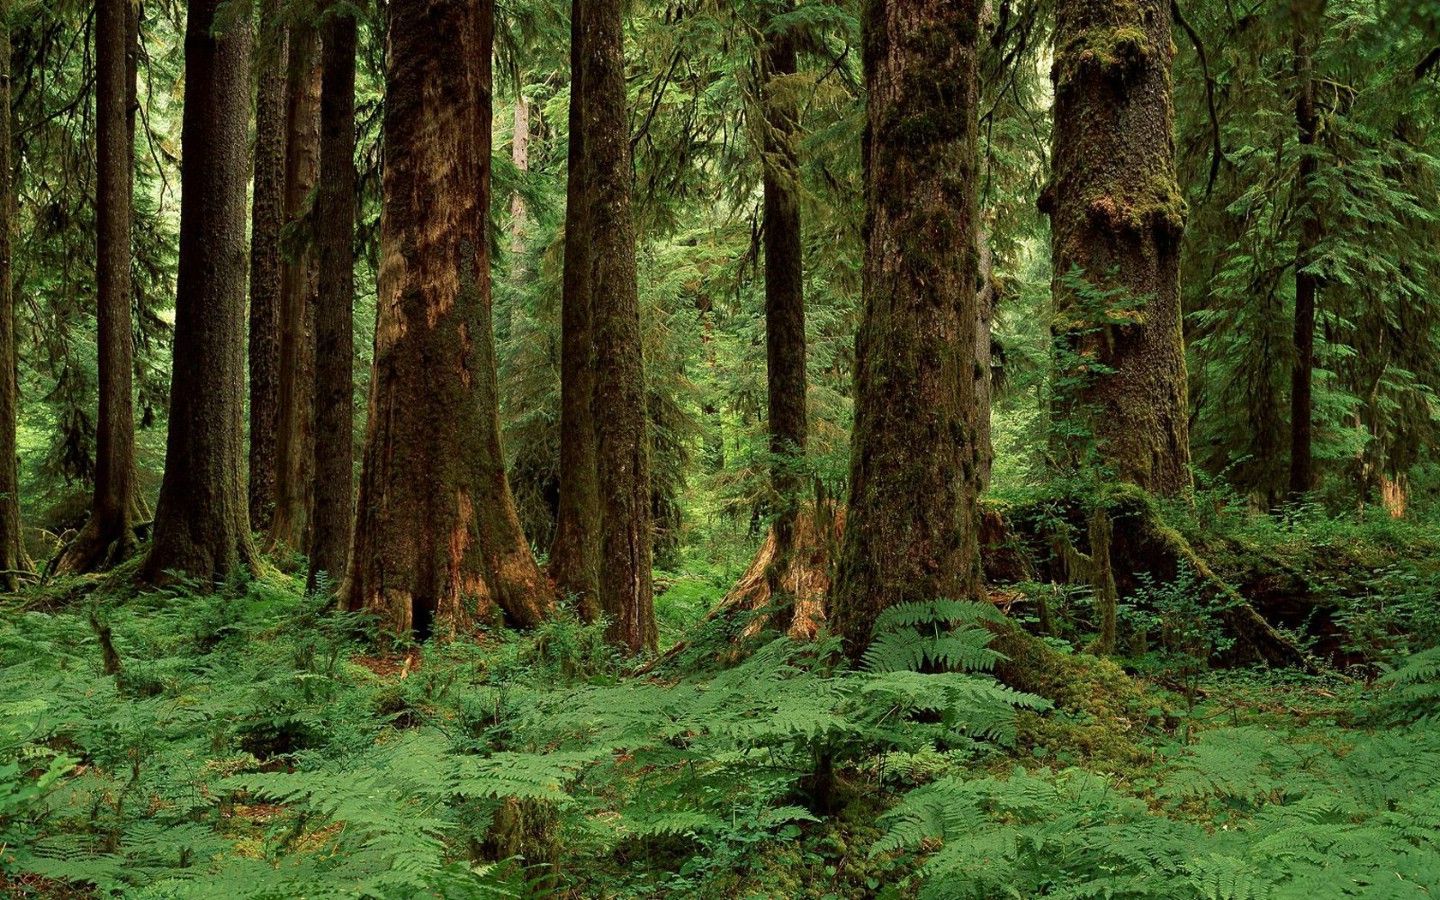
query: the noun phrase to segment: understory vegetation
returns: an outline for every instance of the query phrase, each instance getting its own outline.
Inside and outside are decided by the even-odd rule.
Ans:
[[[888,609],[861,664],[849,666],[832,641],[799,642],[765,631],[738,645],[743,620],[698,618],[729,587],[726,574],[665,576],[656,611],[674,651],[641,667],[604,641],[604,628],[563,616],[529,633],[484,629],[471,640],[398,646],[379,655],[372,621],[328,610],[324,596],[277,572],[209,596],[183,584],[162,592],[137,592],[123,580],[66,579],[6,600],[0,639],[0,832],[7,897],[802,897],[1421,898],[1440,892],[1440,673],[1435,596],[1440,573],[1423,527],[1387,519],[1359,525],[1302,511],[1286,522],[1229,509],[1213,524],[1238,572],[1248,551],[1332,575],[1311,579],[1339,667],[1322,675],[1212,665],[1228,653],[1204,587],[1190,574],[1137,589],[1119,613],[1127,648],[1114,664],[1080,654],[1096,628],[1090,598],[1053,585],[1017,584],[995,590],[1010,619],[1034,624],[1042,593],[1056,659],[1086,662],[1036,697],[997,681],[991,630],[1005,620],[995,605],[940,601]]]

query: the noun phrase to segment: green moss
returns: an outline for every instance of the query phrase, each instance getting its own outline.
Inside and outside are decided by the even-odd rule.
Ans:
[[[1084,73],[1093,72],[1106,79],[1123,82],[1131,79],[1158,55],[1151,39],[1142,28],[1134,25],[1122,25],[1117,27],[1097,26],[1086,29],[1056,53],[1052,76],[1059,92],[1072,88]]]
[[[1113,232],[1138,235],[1154,232],[1176,241],[1183,234],[1188,212],[1188,205],[1181,194],[1175,178],[1169,174],[1155,173],[1148,177],[1135,189],[1116,194],[1101,194],[1091,197],[1085,207],[1091,223]]]

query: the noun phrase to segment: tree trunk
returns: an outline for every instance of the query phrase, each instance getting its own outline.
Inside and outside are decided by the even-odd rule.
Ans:
[[[1083,379],[1079,387],[1062,398],[1058,410],[1083,422],[1109,475],[1164,496],[1177,495],[1190,485],[1187,388],[1179,292],[1179,257],[1186,212],[1175,174],[1171,77],[1171,0],[1137,0],[1119,4],[1101,0],[1062,0],[1058,8],[1053,77],[1056,101],[1052,182],[1042,196],[1041,208],[1052,215],[1054,291],[1065,375]],[[1074,464],[1088,449],[1071,441],[1066,449]]]
[[[268,532],[272,520],[275,498],[279,376],[281,268],[280,237],[284,219],[285,153],[285,92],[288,49],[287,32],[280,23],[279,0],[260,0],[258,61],[261,72],[256,93],[253,203],[250,266],[249,357],[249,511],[252,528]]]
[[[17,589],[19,572],[28,566],[23,547],[20,521],[17,432],[18,426],[18,361],[16,344],[12,254],[15,205],[11,145],[11,47],[9,21],[12,0],[0,0],[0,590],[7,592]]]
[[[350,548],[353,498],[354,386],[353,380],[354,222],[356,204],[355,137],[355,96],[357,25],[354,16],[333,9],[324,23],[321,106],[320,180],[316,203],[316,228],[319,287],[316,320],[315,414],[316,456],[309,584],[313,590],[322,571],[337,579],[343,578]]]
[[[439,627],[451,633],[500,612],[518,627],[538,624],[550,611],[551,597],[523,535],[508,484],[500,437],[487,234],[490,193],[492,3],[488,0],[391,0],[384,137],[386,145],[375,357],[354,544],[344,597],[350,609],[372,611],[392,632],[424,638]]]
[[[135,546],[134,526],[144,515],[136,465],[132,384],[134,340],[131,319],[131,226],[134,110],[131,105],[138,20],[131,0],[98,0],[96,10],[96,128],[97,162],[96,201],[97,239],[98,408],[96,474],[91,514],[86,525],[58,560],[57,571],[74,573],[108,568],[128,556]]]
[[[796,52],[791,35],[765,29],[761,76],[764,113],[763,166],[767,378],[772,487],[776,504],[774,524],[775,550],[770,578],[772,592],[778,595],[795,543],[795,534],[804,483],[802,468],[808,436],[806,346],[801,223],[799,200],[800,173],[795,151],[798,134],[797,110],[783,81],[797,72]]]
[[[512,162],[518,172],[525,173],[529,170],[530,114],[528,102],[523,93],[518,93],[515,101],[512,136]],[[527,212],[523,195],[517,190],[511,200],[511,252],[517,256],[523,251]]]
[[[611,622],[606,634],[613,643],[634,652],[654,648],[657,642],[651,566],[653,542],[650,501],[649,443],[638,297],[635,233],[632,218],[632,172],[623,48],[622,0],[594,0],[586,6],[583,62],[585,167],[591,190],[592,308],[596,358],[592,414],[597,427],[596,453],[600,500],[600,607]]]
[[[574,598],[581,617],[588,622],[600,618],[599,587],[600,519],[595,427],[592,417],[595,357],[590,288],[591,268],[590,190],[586,167],[584,106],[587,97],[582,63],[587,35],[582,19],[584,0],[573,0],[571,28],[571,89],[562,307],[561,398],[559,492],[556,528],[550,555],[550,573],[562,595]]]
[[[853,659],[869,644],[874,619],[885,608],[898,603],[982,598],[975,471],[977,451],[974,423],[977,260],[975,255],[978,0],[870,0],[865,17],[864,59],[868,94],[865,150],[867,247],[864,259],[864,317],[857,340],[857,389],[847,524],[831,607],[832,627]]]
[[[143,579],[162,582],[172,570],[203,581],[226,578],[241,564],[253,564],[244,478],[243,401],[245,378],[245,205],[248,174],[249,65],[251,42],[248,23],[233,23],[217,34],[213,29],[220,0],[191,0],[185,40],[185,90],[182,132],[182,195],[176,313],[166,467],[156,512],[153,543],[140,572]]]
[[[321,62],[318,31],[305,24],[290,29],[286,92],[285,225],[282,240],[284,262],[281,269],[279,380],[277,419],[275,510],[265,549],[272,553],[308,553],[315,455],[315,321],[318,285],[316,261],[312,245],[314,218],[308,204],[319,174]]]
[[[1300,232],[1297,239],[1295,266],[1294,350],[1292,368],[1290,494],[1299,498],[1314,488],[1312,441],[1313,406],[1312,387],[1315,353],[1316,302],[1319,289],[1319,277],[1305,270],[1315,261],[1316,250],[1323,236],[1323,226],[1315,210],[1313,194],[1318,165],[1315,150],[1319,122],[1315,105],[1315,86],[1312,55],[1325,0],[1299,0],[1292,8],[1294,16],[1294,71],[1296,82],[1295,112],[1301,153],[1297,177],[1297,216]]]
[[[977,330],[975,340],[976,365],[975,374],[977,395],[976,400],[977,482],[979,491],[984,492],[990,488],[994,458],[992,414],[994,388],[992,348],[993,321],[999,300],[999,287],[994,272],[994,259],[987,229],[977,221],[977,257],[979,269],[979,286],[977,298]]]

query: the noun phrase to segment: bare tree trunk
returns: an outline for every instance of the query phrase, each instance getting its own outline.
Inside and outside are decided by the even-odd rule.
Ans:
[[[1314,208],[1314,182],[1318,169],[1318,161],[1314,153],[1319,124],[1315,103],[1315,85],[1312,55],[1325,5],[1324,0],[1299,0],[1291,7],[1294,15],[1294,72],[1297,84],[1295,111],[1301,153],[1297,178],[1297,205],[1300,233],[1297,240],[1295,266],[1294,351],[1292,370],[1290,494],[1298,498],[1315,488],[1312,445],[1313,421],[1312,383],[1315,360],[1315,327],[1319,277],[1305,269],[1314,262],[1316,250],[1323,236],[1323,226]]]
[[[800,174],[795,145],[799,139],[796,105],[784,80],[797,72],[797,59],[793,41],[789,33],[775,33],[766,25],[761,70],[764,115],[763,170],[768,422],[772,460],[771,479],[777,506],[774,522],[775,553],[770,576],[772,593],[778,594],[795,547],[795,534],[804,488],[802,470],[808,435],[805,308],[804,303],[802,234],[799,200]]]
[[[288,64],[287,30],[280,24],[279,0],[261,0],[257,61],[260,71],[256,96],[253,201],[250,265],[249,359],[249,468],[248,501],[251,526],[267,533],[274,513],[278,411],[280,335],[281,256],[280,241],[284,218],[285,154],[285,74]]]
[[[250,33],[247,23],[233,23],[217,34],[214,28],[219,0],[190,0],[185,41],[185,92],[182,131],[182,198],[176,316],[166,468],[156,512],[153,543],[140,571],[143,580],[164,582],[172,571],[205,581],[226,578],[240,565],[253,565],[244,479],[243,400],[245,381],[245,201],[249,170],[248,146]]]
[[[600,618],[599,593],[600,515],[595,426],[592,417],[595,355],[590,288],[592,265],[590,217],[591,196],[586,165],[584,108],[587,98],[583,57],[586,33],[583,23],[584,0],[573,0],[571,28],[571,86],[562,309],[561,394],[559,501],[549,570],[562,596],[574,597],[582,619],[592,621]]]
[[[349,609],[371,611],[394,633],[424,637],[439,629],[452,633],[500,612],[515,626],[534,626],[549,613],[553,601],[523,535],[508,484],[500,438],[487,235],[490,194],[492,3],[488,0],[391,0],[384,137],[386,144],[375,360],[354,543],[344,596]]]
[[[582,62],[584,91],[584,138],[593,203],[591,214],[593,336],[597,347],[592,412],[597,428],[596,454],[600,497],[600,607],[611,622],[606,634],[613,643],[634,652],[655,648],[658,639],[653,607],[652,554],[653,550],[649,466],[649,443],[638,297],[635,233],[632,218],[632,172],[623,47],[623,13],[621,0],[593,0],[587,5],[584,25],[587,37]]]
[[[315,211],[319,286],[316,321],[315,415],[316,451],[309,584],[313,590],[322,571],[339,580],[345,572],[352,534],[354,466],[353,308],[354,304],[354,221],[356,205],[355,136],[355,94],[357,27],[355,17],[332,10],[323,27],[320,178]]]
[[[1161,495],[1174,496],[1190,486],[1187,382],[1179,294],[1179,255],[1187,210],[1176,178],[1172,106],[1170,0],[1141,0],[1120,4],[1064,0],[1058,6],[1054,76],[1056,104],[1052,182],[1041,198],[1041,208],[1051,214],[1055,304],[1069,374],[1100,370],[1061,402],[1062,412],[1082,421],[1109,475]],[[1066,449],[1077,458],[1086,448],[1072,445]]]
[[[512,145],[512,162],[518,172],[525,173],[529,170],[530,115],[529,104],[522,92],[516,96],[513,120]],[[523,243],[527,213],[524,199],[521,193],[517,191],[511,200],[511,252],[518,255],[523,249]]]
[[[96,10],[97,263],[98,385],[99,399],[95,488],[89,521],[57,561],[57,571],[73,573],[108,568],[128,556],[135,547],[134,527],[144,514],[136,465],[132,381],[134,340],[131,319],[131,227],[134,117],[131,105],[138,20],[130,0],[98,0]]]
[[[18,573],[29,565],[23,548],[20,518],[17,434],[18,426],[18,361],[16,345],[12,258],[15,202],[12,165],[11,86],[11,47],[9,21],[12,0],[0,0],[0,590],[13,591],[18,585]]]
[[[315,456],[315,324],[318,278],[313,242],[314,217],[308,203],[319,173],[321,63],[318,31],[307,25],[290,28],[286,97],[285,205],[284,262],[281,270],[279,380],[277,423],[275,509],[266,544],[267,551],[308,553]]]
[[[870,0],[863,25],[867,93],[866,184],[866,251],[864,259],[864,317],[857,340],[857,389],[847,521],[831,609],[832,627],[853,659],[869,645],[874,618],[894,603],[982,598],[975,469],[975,333],[978,324],[975,250],[979,0]]]

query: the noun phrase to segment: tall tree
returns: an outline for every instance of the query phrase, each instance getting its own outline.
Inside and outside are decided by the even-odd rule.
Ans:
[[[223,0],[194,0],[189,4],[185,38],[185,90],[182,125],[182,192],[176,312],[166,466],[156,511],[153,543],[140,571],[144,580],[162,581],[171,570],[198,579],[227,578],[240,564],[253,564],[244,480],[243,399],[245,380],[245,211],[249,164],[248,148],[250,33],[248,23],[229,21],[218,32],[216,11]]]
[[[56,562],[58,571],[75,572],[107,568],[130,554],[135,542],[134,527],[144,514],[136,464],[132,383],[134,339],[131,318],[131,261],[135,75],[139,16],[131,0],[96,0],[96,125],[97,165],[96,194],[97,249],[96,260],[99,407],[97,420],[95,485],[89,521]]]
[[[321,64],[318,30],[310,22],[300,22],[291,26],[286,80],[283,263],[281,271],[279,377],[277,397],[275,507],[266,549],[307,553],[315,460],[315,319],[318,284],[316,262],[311,239],[314,222],[309,203],[319,175]]]
[[[316,452],[309,580],[312,589],[320,572],[343,578],[348,555],[353,515],[353,381],[354,223],[356,203],[355,138],[355,99],[357,22],[352,12],[342,3],[328,9],[322,29],[323,54],[320,111],[320,178],[316,200],[316,247],[319,281],[316,321],[315,412]]]
[[[802,264],[802,240],[799,196],[800,174],[795,145],[799,139],[794,87],[786,81],[798,71],[793,36],[769,17],[763,22],[764,42],[761,65],[763,120],[763,242],[765,257],[765,307],[768,403],[772,488],[778,504],[775,518],[776,558],[771,567],[771,581],[777,585],[794,549],[795,531],[803,485],[800,468],[806,449],[808,432],[805,311]]]
[[[15,206],[11,147],[11,55],[10,18],[13,12],[11,0],[0,0],[0,590],[11,591],[16,588],[21,571],[27,564],[23,549],[20,519],[17,434],[18,422],[18,361],[16,343],[12,256]]]
[[[595,428],[592,418],[595,355],[590,288],[591,268],[590,190],[586,167],[584,104],[586,100],[584,50],[587,33],[583,23],[585,0],[573,0],[571,16],[571,69],[567,187],[562,293],[561,406],[558,507],[549,571],[562,595],[575,596],[581,616],[588,621],[599,618],[600,512]]]
[[[369,610],[396,633],[426,636],[438,628],[454,631],[501,611],[512,624],[531,627],[547,616],[552,600],[520,527],[507,479],[500,438],[487,228],[490,196],[493,8],[492,0],[391,0],[384,125],[385,155],[378,306],[373,373],[354,542],[344,595],[349,608]]]
[[[280,242],[285,206],[285,110],[288,34],[280,19],[280,0],[261,0],[259,12],[258,83],[256,92],[253,201],[251,230],[249,338],[249,468],[248,501],[252,527],[269,531],[275,501],[280,341],[280,307],[282,262]]]
[[[1313,58],[1326,0],[1299,0],[1292,5],[1294,70],[1296,84],[1295,115],[1301,154],[1298,166],[1296,216],[1298,230],[1295,261],[1294,356],[1292,363],[1290,493],[1295,496],[1303,495],[1314,487],[1313,454],[1313,373],[1315,362],[1316,305],[1321,281],[1311,268],[1323,234],[1323,226],[1314,201],[1315,181],[1318,169],[1317,141],[1319,126]]]
[[[658,639],[653,602],[652,560],[653,546],[650,487],[649,443],[638,295],[635,230],[632,215],[633,180],[623,45],[623,5],[621,0],[591,0],[583,20],[586,36],[582,64],[584,143],[592,201],[590,222],[592,327],[596,349],[592,417],[597,429],[596,454],[600,499],[600,607],[610,622],[606,633],[611,642],[634,652],[654,648]]]
[[[977,599],[982,591],[977,531],[975,334],[978,325],[975,238],[976,208],[977,58],[980,0],[869,0],[863,21],[867,127],[865,147],[866,247],[863,263],[864,314],[857,340],[857,386],[848,511],[841,558],[831,603],[832,628],[853,658],[867,647],[875,617],[889,605],[942,598]]]
[[[1056,319],[1064,360],[1079,387],[1062,399],[1061,412],[1080,418],[1104,465],[1116,478],[1162,495],[1176,495],[1190,484],[1187,386],[1179,294],[1179,261],[1186,211],[1176,178],[1171,75],[1171,0],[1127,0],[1121,3],[1064,0],[1058,5],[1054,63],[1055,117],[1052,181],[1041,196],[1041,208],[1051,214]]]

